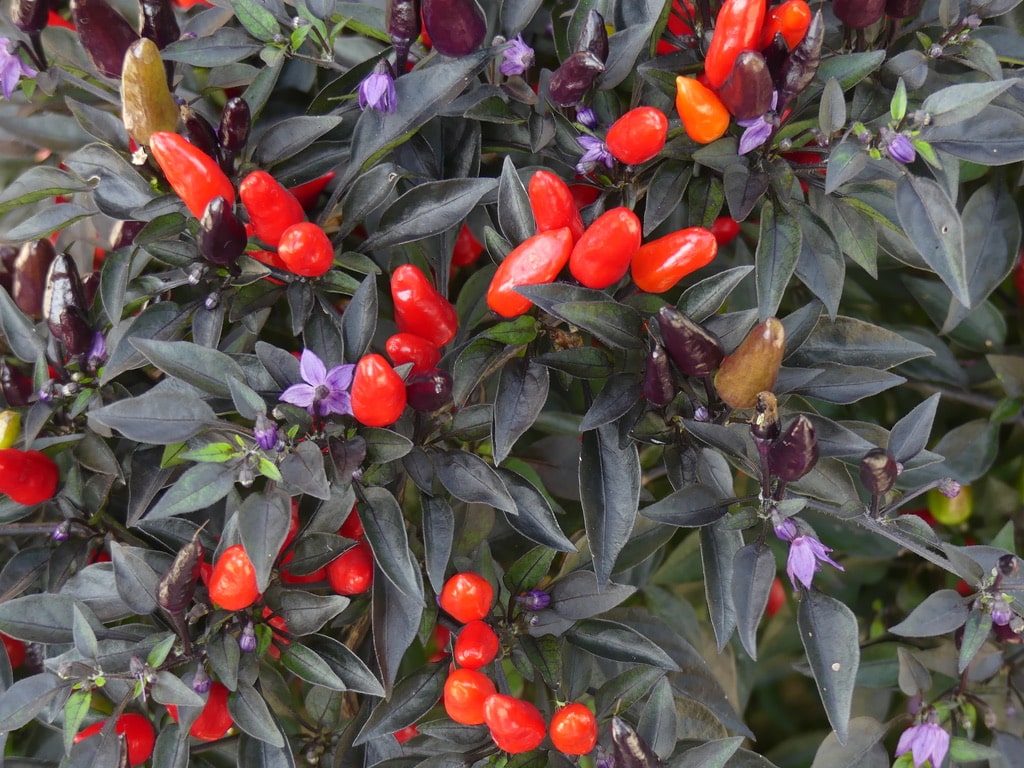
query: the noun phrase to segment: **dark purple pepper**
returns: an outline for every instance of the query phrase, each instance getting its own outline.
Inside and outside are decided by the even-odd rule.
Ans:
[[[790,53],[789,48],[781,32],[777,32],[770,45],[761,51],[773,82],[781,82],[781,75],[782,69]]]
[[[487,29],[487,21],[483,10],[475,0],[422,0],[422,19],[432,43],[433,48],[443,55],[453,57],[459,57],[467,55],[480,47],[486,37]]]
[[[157,593],[158,605],[170,618],[172,626],[183,642],[186,654],[190,652],[191,642],[190,635],[185,617],[193,598],[200,573],[201,564],[204,552],[199,540],[198,530],[193,539],[179,551],[166,574],[160,580]]]
[[[755,438],[765,441],[772,441],[778,438],[781,429],[776,396],[770,391],[758,393],[754,409],[754,414],[751,421],[751,433]]]
[[[888,17],[895,19],[905,19],[916,15],[920,10],[924,0],[887,0],[885,7],[885,12]]]
[[[432,412],[438,410],[451,402],[452,396],[452,379],[449,373],[444,370],[435,368],[428,371],[411,375],[406,381],[407,403],[415,410],[421,412]]]
[[[181,107],[181,116],[184,127],[184,134],[191,144],[208,156],[215,158],[219,158],[219,147],[217,133],[210,122],[203,115],[186,105]]]
[[[719,366],[724,357],[724,349],[719,338],[673,307],[667,306],[658,311],[658,320],[662,341],[669,355],[682,374],[689,376],[708,376]]]
[[[160,51],[169,44],[178,40],[180,36],[180,29],[170,0],[139,0],[141,36],[153,41]],[[163,61],[169,87],[173,83],[174,61]]]
[[[219,158],[222,169],[230,176],[234,171],[234,159],[244,148],[249,136],[251,125],[251,112],[248,104],[242,97],[233,97],[225,104],[217,130],[217,141],[220,149]]]
[[[43,298],[46,286],[46,275],[56,255],[53,245],[46,238],[26,243],[20,249],[12,270],[12,297],[16,305],[27,315],[33,318],[41,318],[43,311]]]
[[[47,26],[49,9],[49,0],[15,0],[12,6],[11,15],[14,25],[23,32],[30,34],[39,32]]]
[[[592,8],[588,13],[582,29],[574,47],[574,52],[588,52],[592,54],[603,64],[607,61],[609,50],[608,34],[603,16]]]
[[[657,406],[663,406],[671,402],[675,395],[675,389],[670,362],[663,346],[659,344],[654,344],[648,353],[645,363],[645,369],[642,387],[642,394],[648,401]]]
[[[101,272],[97,269],[82,276],[82,282],[85,301],[85,307],[92,307],[99,285]]]
[[[778,80],[779,86],[779,97],[777,109],[781,114],[792,99],[801,93],[813,79],[821,60],[821,51],[824,38],[825,26],[821,10],[815,13],[803,40],[790,52],[781,68]]]
[[[880,20],[885,12],[886,6],[886,0],[833,0],[833,11],[838,19],[846,26],[852,29],[864,29]]]
[[[732,71],[718,90],[718,96],[732,115],[739,120],[754,119],[764,114],[770,108],[773,90],[773,83],[765,58],[761,53],[753,51],[743,51],[737,56]]]
[[[200,220],[197,238],[199,251],[206,260],[218,266],[229,266],[234,264],[245,250],[248,238],[243,224],[235,215],[222,195],[213,198],[207,206]]]
[[[770,473],[784,482],[792,482],[800,479],[813,469],[818,460],[819,453],[814,426],[807,417],[801,414],[793,420],[782,434],[770,447],[768,453],[768,464]]]
[[[104,0],[70,0],[73,22],[84,50],[98,71],[108,77],[117,78],[121,76],[123,61],[129,46],[140,37],[131,26],[128,21]]]
[[[111,234],[111,250],[115,250],[132,244],[139,233],[146,226],[147,222],[131,220],[121,220],[116,223],[112,229]]]
[[[859,473],[862,484],[873,496],[880,496],[888,492],[895,484],[898,473],[896,458],[886,450],[879,448],[874,448],[867,452],[860,462]]]
[[[552,103],[565,107],[577,105],[600,74],[604,72],[605,66],[596,56],[588,51],[574,53],[553,72],[549,85],[549,92]]]
[[[618,716],[614,716],[612,722],[612,736],[613,756],[612,765],[616,768],[652,768],[663,765],[663,762],[630,724]]]
[[[52,336],[63,344],[64,348],[70,357],[87,353],[92,342],[92,330],[87,320],[85,309],[86,305],[83,285],[76,265],[72,257],[66,253],[59,253],[51,263],[46,278],[46,285],[43,300],[43,315]]]
[[[0,358],[0,383],[7,405],[13,407],[21,407],[29,405],[29,399],[33,391],[33,382],[31,378],[8,364],[6,360]]]
[[[388,33],[395,51],[396,57],[395,70],[399,75],[405,71],[409,52],[412,44],[421,34],[420,0],[389,0],[387,12],[388,26]]]

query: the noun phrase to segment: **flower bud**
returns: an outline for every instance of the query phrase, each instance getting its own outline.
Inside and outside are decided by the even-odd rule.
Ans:
[[[733,116],[739,120],[755,119],[767,112],[771,105],[773,86],[772,80],[765,57],[756,51],[743,51],[737,56],[732,71],[718,90],[719,98]]]
[[[212,681],[205,669],[201,663],[197,665],[196,671],[193,677],[191,686],[193,691],[197,693],[204,694],[208,693],[212,685]]]
[[[578,104],[599,75],[604,72],[605,67],[602,61],[588,51],[573,53],[553,72],[549,85],[549,93],[552,103],[558,106],[568,107]]]
[[[991,614],[993,623],[998,626],[1004,626],[1008,625],[1013,615],[1009,605],[1006,600],[1001,597],[997,597],[991,604]]]
[[[250,619],[244,626],[238,641],[240,650],[244,653],[251,653],[255,651],[257,647],[257,640],[253,623]]]
[[[671,402],[675,395],[675,389],[669,360],[664,348],[659,344],[654,344],[649,352],[646,359],[642,390],[643,396],[655,406],[664,406]]]
[[[537,589],[531,589],[525,593],[516,597],[516,600],[526,611],[535,612],[547,609],[550,605],[551,601],[551,597],[549,593],[543,590]]]
[[[444,370],[435,368],[424,372],[411,375],[406,382],[407,403],[415,410],[421,412],[432,412],[438,410],[452,401],[452,379],[449,373]]]
[[[603,16],[591,7],[588,13],[581,31],[574,48],[574,52],[589,52],[603,64],[607,61],[609,50],[608,34]]]
[[[70,522],[66,520],[58,524],[54,529],[51,535],[52,540],[56,542],[62,542],[67,541],[70,537]]]
[[[962,486],[959,482],[952,478],[944,478],[938,487],[938,491],[947,498],[956,498],[961,492]]]
[[[422,0],[422,19],[432,43],[433,48],[443,55],[453,57],[465,56],[477,49],[483,42],[486,36],[487,28],[486,16],[476,0]]]
[[[777,439],[781,430],[776,397],[771,391],[759,392],[754,406],[755,413],[751,421],[751,432],[754,438],[765,441],[771,441]]]
[[[716,390],[722,401],[733,408],[752,408],[756,403],[758,393],[772,390],[777,379],[785,347],[785,329],[777,318],[769,318],[752,329],[734,352],[722,361],[714,380]]]
[[[724,350],[718,337],[695,322],[674,307],[666,306],[659,310],[658,321],[663,343],[667,352],[681,373],[688,376],[708,376],[719,366],[724,357]]]
[[[807,417],[800,413],[768,450],[768,464],[770,472],[776,477],[785,482],[797,481],[813,469],[818,460],[818,448],[814,426]]]
[[[894,456],[886,450],[879,448],[873,448],[860,461],[859,474],[862,484],[874,496],[880,496],[888,492],[894,485],[898,476],[897,463]]]

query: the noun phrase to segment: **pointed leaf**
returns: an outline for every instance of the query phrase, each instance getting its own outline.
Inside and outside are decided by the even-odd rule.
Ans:
[[[549,385],[549,372],[547,368],[524,359],[516,359],[503,368],[494,400],[493,411],[494,415],[493,450],[495,464],[499,465],[507,458],[516,441],[532,426],[541,413],[547,400]]]
[[[238,510],[237,518],[239,535],[245,551],[252,563],[256,575],[258,591],[262,593],[267,590],[275,562],[288,534],[290,523],[290,499],[279,490],[268,490],[261,494],[250,494],[243,502]]]
[[[972,306],[966,274],[964,235],[959,213],[943,187],[931,179],[904,174],[896,184],[896,204],[899,221],[907,235],[927,264],[945,284],[961,304],[968,308]]]
[[[739,550],[734,559],[735,569],[732,582],[733,600],[737,617],[737,631],[744,648],[753,660],[757,660],[757,628],[766,607],[776,570],[775,559],[771,550],[762,543],[752,543]]]
[[[905,463],[924,450],[929,439],[940,397],[938,392],[921,403],[903,417],[892,428],[890,432],[887,450],[893,454],[898,462]]]
[[[233,489],[235,481],[235,469],[227,464],[217,463],[198,463],[187,469],[150,510],[145,516],[146,521],[158,520],[208,508],[226,496]]]
[[[236,725],[244,732],[255,738],[277,747],[284,747],[284,738],[262,695],[252,685],[240,681],[235,691],[228,698],[228,709]]]
[[[848,736],[850,712],[859,662],[859,631],[856,617],[844,603],[812,589],[802,594],[798,608],[798,625],[804,648],[828,718],[840,743],[845,745]]]
[[[678,666],[660,646],[636,630],[624,624],[608,620],[591,618],[582,620],[566,633],[565,638],[574,645],[598,656],[630,664],[645,664],[669,670],[679,670]]]
[[[211,407],[198,397],[182,393],[160,392],[151,391],[145,394],[121,400],[88,412],[88,420],[116,430],[129,439],[141,443],[167,445],[187,440],[215,421],[215,415]]]
[[[952,589],[943,589],[931,594],[910,612],[907,618],[890,628],[891,633],[904,637],[937,637],[954,631],[965,624],[969,613],[965,599]]]
[[[416,241],[441,233],[461,223],[469,214],[483,196],[493,191],[497,184],[496,180],[485,178],[464,178],[427,182],[416,186],[396,199],[383,213],[376,233],[368,238],[364,244],[366,248],[378,249]]]
[[[775,206],[768,201],[762,209],[759,239],[755,256],[755,276],[757,288],[759,320],[763,321],[776,315],[784,293],[795,270],[801,247],[801,232],[796,219],[784,211],[776,211]]]
[[[361,516],[367,540],[373,552],[377,565],[394,586],[410,599],[422,598],[422,587],[410,548],[401,507],[393,495],[384,488],[374,486],[363,489],[363,497],[367,508]]]
[[[455,497],[469,503],[481,503],[488,504],[508,513],[515,514],[517,510],[513,499],[493,468],[476,455],[465,451],[453,450],[433,455],[438,476],[445,488]]]

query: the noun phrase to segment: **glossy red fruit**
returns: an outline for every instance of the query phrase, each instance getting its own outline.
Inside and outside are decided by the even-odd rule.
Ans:
[[[489,614],[494,601],[494,590],[490,583],[478,573],[468,571],[455,574],[443,586],[439,599],[440,607],[459,622],[465,624],[472,621],[482,619]]]
[[[546,734],[546,725],[542,715],[532,703],[503,694],[495,693],[484,702],[483,711],[484,720],[496,745],[502,750],[512,754],[518,754],[535,749],[543,742]]]
[[[497,314],[507,319],[515,318],[527,312],[533,303],[515,290],[522,286],[552,283],[568,262],[574,243],[570,227],[563,228],[541,232],[524,241],[505,257],[494,274],[486,295],[487,306]]]
[[[337,533],[346,538],[357,540],[363,537],[365,533],[363,525],[357,509],[354,505]]]
[[[421,373],[434,368],[441,358],[440,350],[434,343],[414,333],[400,332],[389,337],[385,343],[385,349],[395,367],[408,363],[412,363],[412,373]]]
[[[127,745],[128,761],[131,766],[139,766],[146,762],[152,755],[155,743],[155,733],[152,723],[144,716],[134,713],[125,713],[118,717],[114,729],[116,734],[124,737]],[[74,742],[78,743],[99,733],[107,723],[106,719],[93,724],[79,732],[74,738]]]
[[[701,227],[690,227],[667,235],[645,244],[635,254],[630,265],[633,280],[641,290],[651,293],[661,293],[673,287],[683,278],[711,262],[717,254],[718,245],[713,233]]]
[[[156,131],[150,135],[150,151],[171,187],[183,201],[188,209],[197,219],[201,217],[210,201],[217,196],[223,196],[230,207],[235,201],[235,188],[221,169],[217,161],[189,142],[181,135],[165,131]]]
[[[479,725],[484,723],[484,703],[497,692],[494,683],[480,671],[469,669],[458,669],[451,672],[445,683],[443,691],[443,701],[446,713],[453,721],[466,725]]]
[[[740,224],[729,216],[720,216],[714,221],[710,229],[716,240],[718,247],[724,247],[734,240],[738,236],[740,229]]]
[[[364,593],[372,586],[374,561],[371,547],[364,541],[360,541],[326,566],[327,579],[336,594],[350,596]]]
[[[256,573],[250,558],[241,544],[236,544],[226,549],[214,565],[209,584],[209,595],[215,605],[230,611],[242,610],[256,602],[260,595],[257,585]]]
[[[218,681],[213,681],[205,704],[199,715],[193,723],[189,732],[191,736],[202,741],[215,741],[224,737],[234,724],[228,708],[229,691],[225,685]],[[168,705],[167,709],[172,719],[178,723],[178,710],[174,705]]]
[[[363,425],[373,427],[386,427],[398,420],[406,406],[406,390],[404,381],[380,354],[371,353],[360,359],[356,366],[350,394],[353,416]]]
[[[605,142],[612,156],[621,162],[632,165],[641,164],[657,156],[666,143],[668,128],[668,119],[662,111],[654,107],[643,106],[627,111],[608,130]]]
[[[786,599],[785,589],[781,580],[777,576],[773,581],[770,590],[768,600],[765,611],[766,615],[770,618],[776,615],[781,608],[785,605]]]
[[[434,288],[433,284],[419,268],[411,264],[404,264],[394,270],[390,283],[391,293],[394,305],[395,321],[400,332],[415,334],[429,341],[438,347],[442,347],[454,338],[458,329],[458,318],[452,304]]]
[[[277,250],[278,256],[288,270],[294,274],[307,277],[319,277],[326,273],[333,265],[334,257],[334,248],[327,234],[314,222],[300,222],[289,227],[281,234]]]
[[[573,248],[569,261],[569,269],[575,279],[587,288],[602,289],[617,283],[626,273],[634,256],[641,247],[642,225],[637,215],[627,208],[620,206],[607,211],[593,221]]]
[[[435,663],[448,657],[449,653],[448,647],[451,639],[451,631],[442,624],[435,624],[434,630],[432,636],[425,649],[428,662]]]
[[[558,751],[568,755],[586,755],[594,749],[598,736],[598,725],[594,713],[582,703],[574,702],[559,709],[552,717],[550,725],[550,737],[553,745]]]
[[[239,185],[239,196],[248,213],[255,235],[266,244],[274,248],[278,246],[284,232],[290,227],[303,221],[305,217],[304,209],[295,195],[264,170],[256,170],[249,173]]]
[[[11,448],[0,449],[0,492],[6,495],[19,504],[36,505],[48,500],[55,495],[59,482],[59,470],[53,460],[42,452],[31,450],[27,451]]]
[[[769,9],[762,30],[759,44],[759,48],[763,50],[771,45],[776,34],[781,34],[791,51],[805,36],[813,15],[806,0],[787,0],[782,3]]]
[[[12,669],[18,669],[24,663],[26,656],[26,644],[22,641],[4,634],[0,633],[0,640],[2,640],[6,653]]]
[[[484,247],[476,238],[467,225],[463,224],[455,243],[452,255],[452,267],[463,267],[471,265],[475,263],[483,252]]]
[[[716,18],[714,33],[705,58],[705,74],[711,87],[716,89],[722,85],[732,70],[737,57],[742,51],[755,50],[760,39],[766,13],[766,0],[725,0]]]
[[[533,174],[529,182],[527,192],[538,233],[569,227],[574,243],[584,233],[584,225],[574,196],[567,183],[554,173],[542,169]]]
[[[455,642],[453,657],[455,661],[459,666],[471,669],[479,669],[494,660],[500,648],[500,641],[494,629],[488,624],[480,619],[469,622],[460,630]]]
[[[394,737],[399,744],[402,744],[419,734],[418,728],[416,724],[412,724],[392,733]]]
[[[320,195],[335,176],[335,172],[332,171],[317,178],[294,187],[289,188],[289,190],[299,202],[305,211],[314,207]]]

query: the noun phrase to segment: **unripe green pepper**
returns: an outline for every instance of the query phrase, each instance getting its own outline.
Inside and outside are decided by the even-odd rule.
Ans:
[[[799,414],[789,425],[779,438],[773,442],[768,451],[768,464],[771,474],[785,482],[797,481],[813,469],[819,458],[819,454],[816,436],[813,425],[805,415]]]
[[[65,252],[56,256],[50,265],[46,279],[46,286],[43,299],[43,314],[49,329],[54,338],[61,342],[69,356],[84,355],[90,348],[92,340],[92,330],[86,318],[84,290],[77,267],[73,259]]]
[[[128,48],[139,36],[127,21],[104,0],[71,0],[71,8],[73,20],[80,41],[86,53],[98,71],[107,77],[116,78],[121,76],[123,62]]]
[[[0,413],[0,449],[10,448],[17,440],[21,427],[21,419],[20,415],[17,411],[9,410],[5,410]]]
[[[781,322],[773,316],[755,326],[732,354],[723,360],[714,380],[716,390],[722,401],[733,408],[750,408],[756,405],[758,393],[772,390],[777,379],[785,346],[785,331]]]
[[[770,108],[773,89],[773,84],[764,55],[755,51],[744,51],[738,55],[732,70],[724,83],[718,90],[718,95],[722,102],[733,116],[740,120],[754,119],[762,115]]]
[[[46,275],[51,263],[57,255],[49,240],[41,239],[26,243],[22,246],[14,263],[12,282],[12,298],[21,311],[33,318],[42,318],[43,299],[46,283]]]
[[[574,52],[588,52],[594,55],[602,64],[607,61],[609,50],[609,45],[607,29],[603,16],[592,8],[588,13],[581,31],[574,48]]]
[[[121,82],[122,119],[129,136],[139,144],[148,145],[150,137],[154,131],[173,131],[178,124],[179,108],[168,88],[164,63],[155,42],[147,38],[141,38],[130,45],[124,59]]]
[[[549,85],[549,92],[551,100],[556,105],[566,107],[578,104],[599,75],[606,70],[603,62],[592,53],[587,51],[573,53],[553,72]]]
[[[721,363],[724,357],[724,350],[718,337],[673,307],[667,306],[659,310],[658,321],[663,343],[669,355],[682,374],[689,376],[709,376]]]
[[[951,498],[945,495],[938,489],[934,489],[928,492],[927,499],[928,508],[935,520],[946,526],[956,526],[966,522],[971,516],[973,512],[973,499],[972,488],[968,485],[963,485],[956,496]]]

